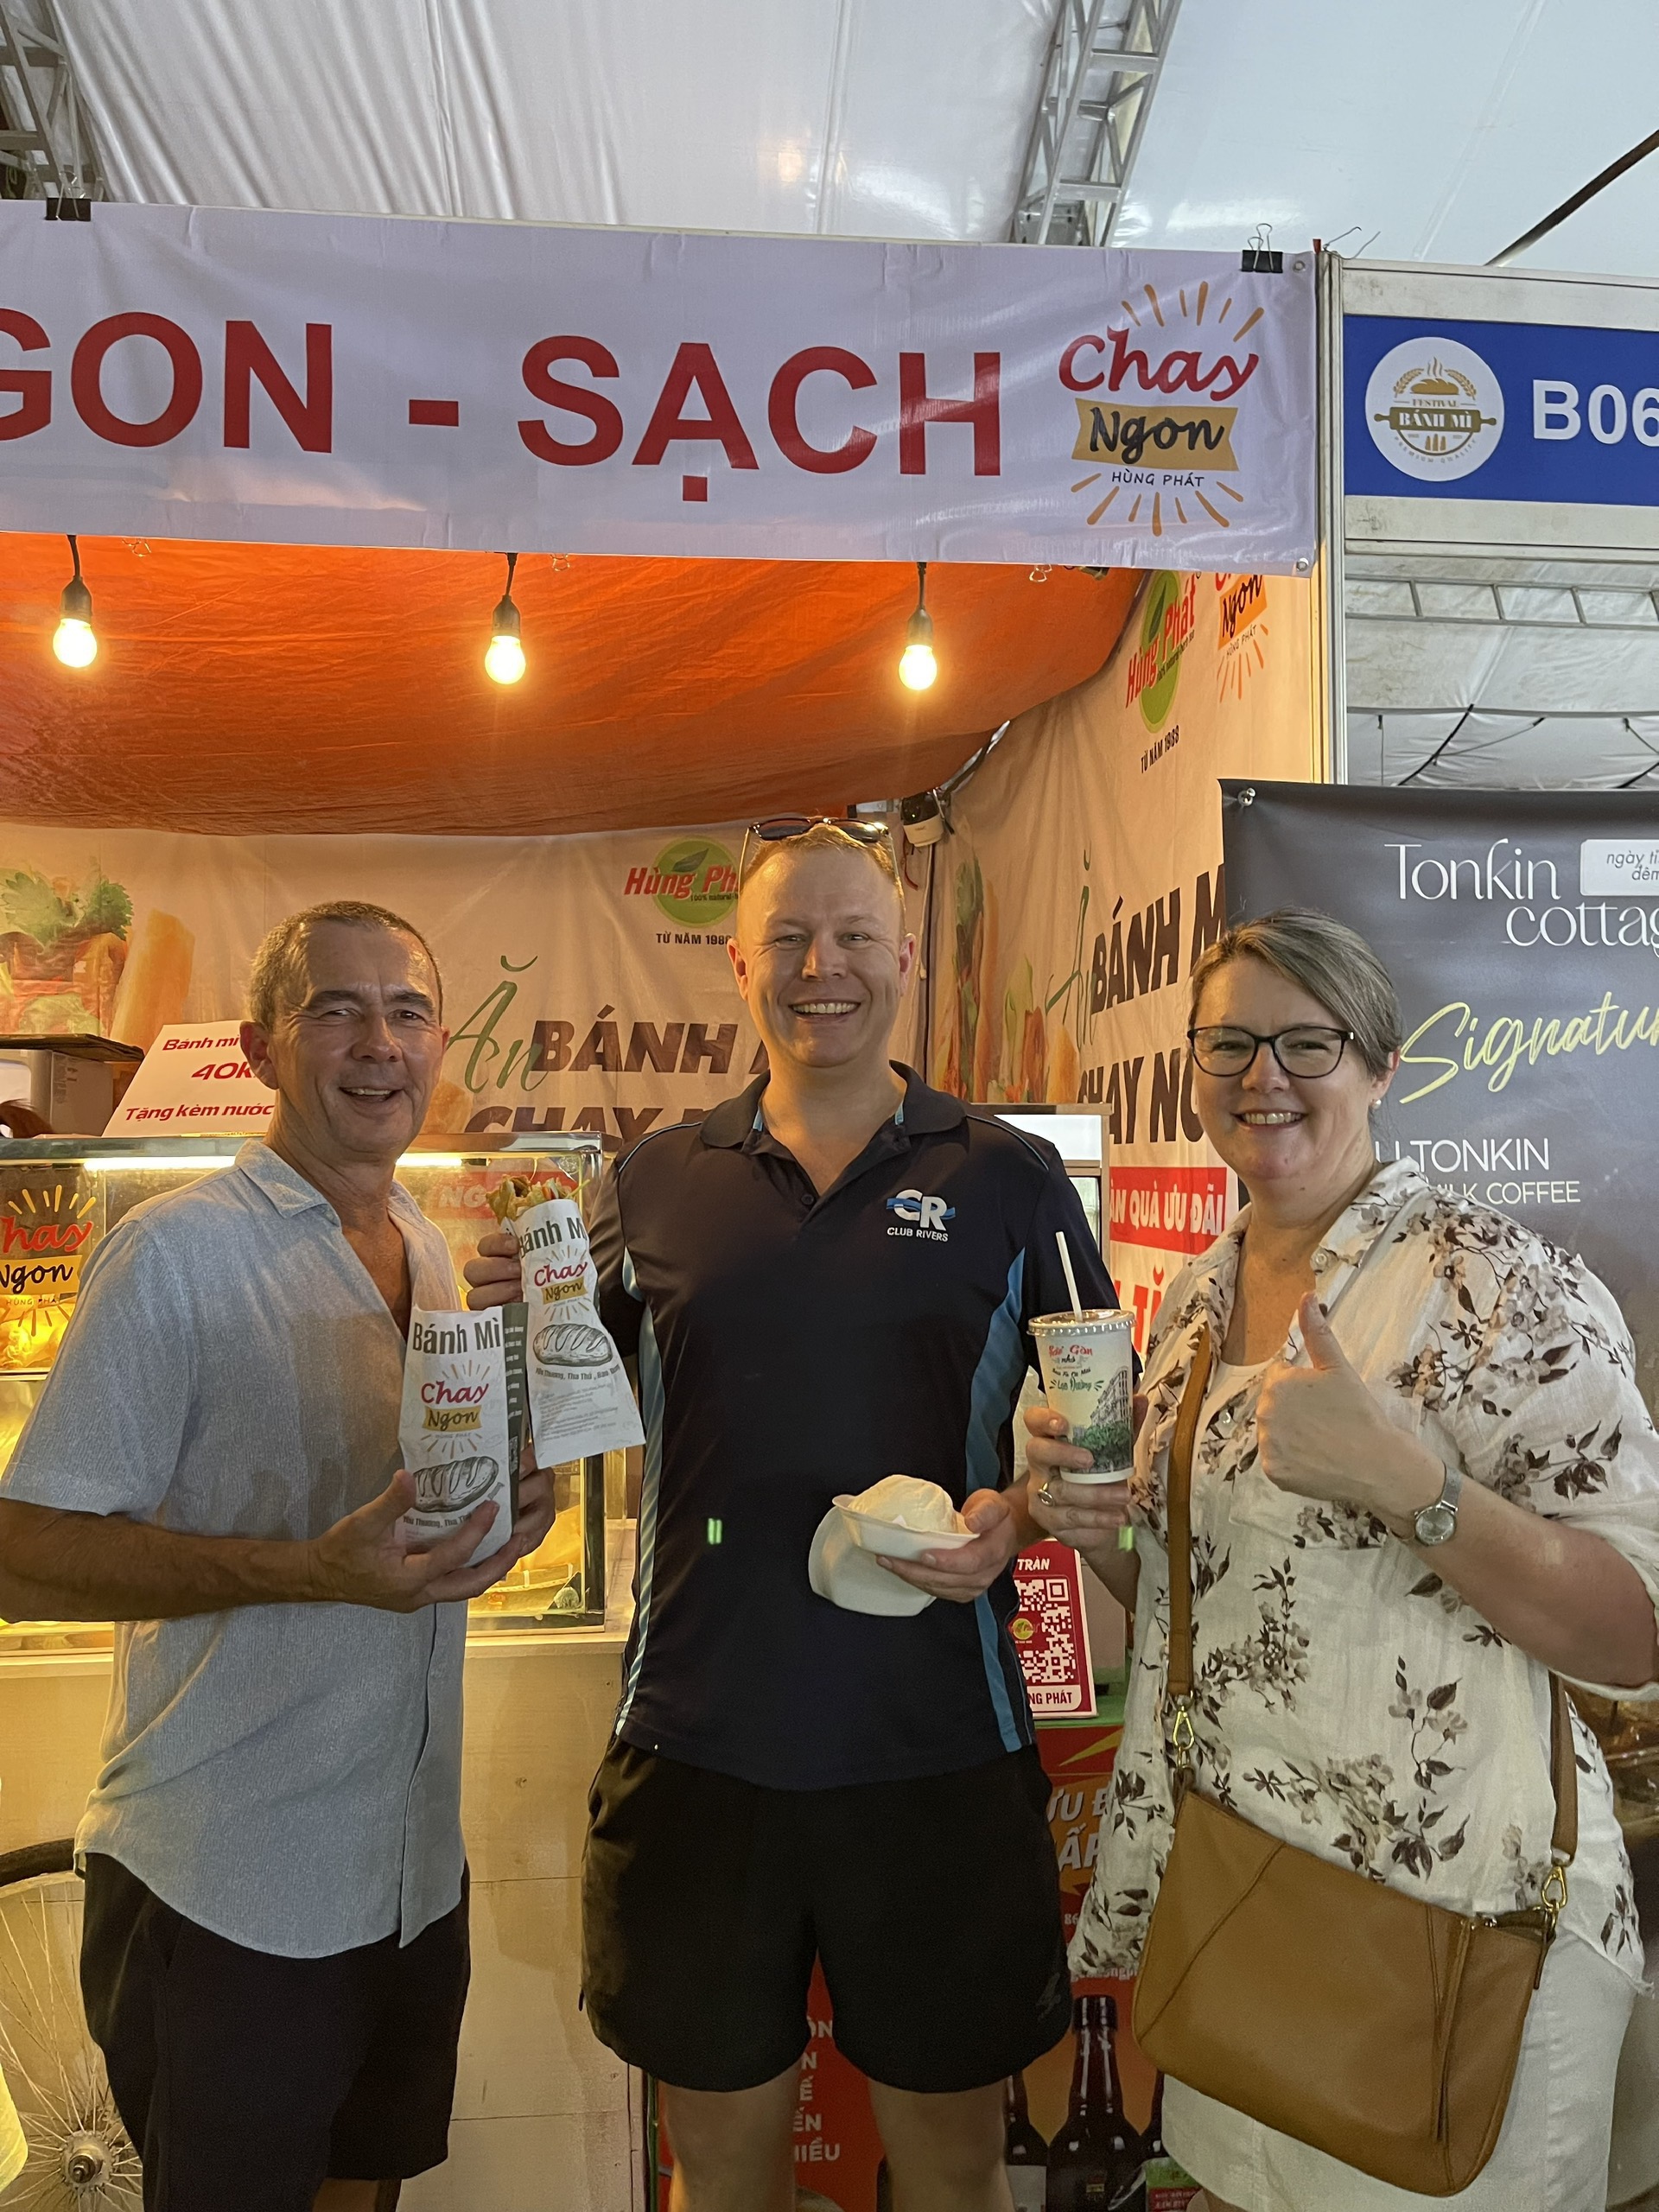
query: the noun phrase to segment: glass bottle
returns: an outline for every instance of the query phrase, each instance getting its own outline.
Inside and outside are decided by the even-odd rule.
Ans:
[[[1106,2212],[1128,2202],[1141,2181],[1141,2141],[1124,2115],[1113,2040],[1116,2027],[1116,2005],[1109,1995],[1074,1998],[1075,2060],[1066,2121],[1048,2147],[1045,2212]]]
[[[1125,2212],[1140,2212],[1143,2203],[1146,2212],[1183,2212],[1198,2193],[1199,2185],[1169,2154],[1163,2141],[1162,2123],[1165,2077],[1160,2071],[1156,2077],[1151,2117],[1143,2139],[1142,2198],[1130,2200]]]
[[[1030,2120],[1024,2074],[1016,2070],[1005,2087],[1005,2136],[1004,2161],[1014,2212],[1045,2212],[1047,2153],[1046,2140]]]

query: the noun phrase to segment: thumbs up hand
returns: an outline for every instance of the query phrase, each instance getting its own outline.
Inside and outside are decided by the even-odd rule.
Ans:
[[[1281,1357],[1272,1362],[1263,1382],[1256,1410],[1255,1435],[1261,1470],[1278,1488],[1307,1497],[1343,1501],[1400,1524],[1438,1491],[1443,1470],[1425,1446],[1389,1421],[1367,1384],[1349,1362],[1317,1297],[1311,1292],[1302,1300],[1299,1315],[1307,1363],[1291,1365]]]

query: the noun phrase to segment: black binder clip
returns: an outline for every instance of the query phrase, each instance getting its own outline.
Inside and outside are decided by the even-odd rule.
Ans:
[[[89,197],[57,196],[48,198],[45,203],[47,222],[91,222],[93,200]]]
[[[1270,223],[1260,223],[1242,253],[1241,273],[1281,274],[1283,269],[1283,251],[1270,249],[1271,226]]]

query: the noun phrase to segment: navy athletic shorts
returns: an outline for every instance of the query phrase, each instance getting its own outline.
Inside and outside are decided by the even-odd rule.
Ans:
[[[1071,2004],[1057,1863],[1046,1815],[1050,1788],[1034,1749],[950,1774],[811,1790],[773,1790],[615,1742],[594,1784],[583,1890],[583,1986],[588,2013],[600,2038],[631,2064],[683,2089],[730,2091],[759,2085],[792,2067],[809,2042],[807,1998],[815,1956],[822,1959],[840,2050],[869,2077],[901,2090],[956,2093],[1002,2080],[1052,2047],[1071,2026]]]

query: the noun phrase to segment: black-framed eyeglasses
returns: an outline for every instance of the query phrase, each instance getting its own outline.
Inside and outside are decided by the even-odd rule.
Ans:
[[[895,880],[898,868],[890,827],[885,821],[796,814],[773,816],[747,825],[740,859],[739,887],[746,881],[751,842],[760,844],[784,843],[807,835],[814,827],[827,826],[856,845],[873,848],[886,844]]]
[[[1267,1036],[1230,1026],[1192,1027],[1186,1032],[1196,1065],[1206,1073],[1218,1077],[1237,1077],[1252,1066],[1262,1046],[1269,1048],[1282,1071],[1294,1077],[1313,1079],[1331,1075],[1340,1063],[1346,1044],[1354,1040],[1355,1033],[1332,1027],[1298,1025]]]

